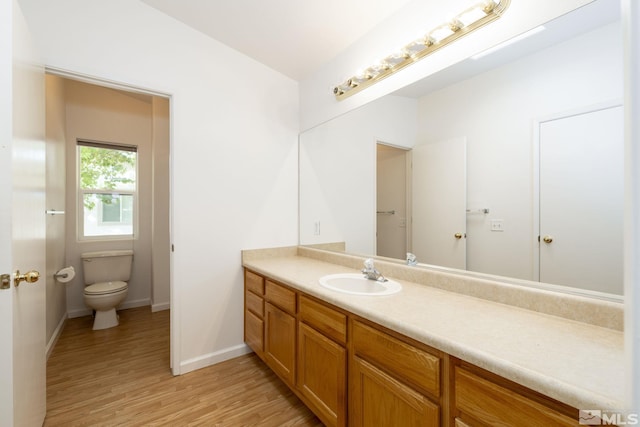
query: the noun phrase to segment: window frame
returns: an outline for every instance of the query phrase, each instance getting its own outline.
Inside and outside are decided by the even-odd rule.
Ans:
[[[138,238],[138,220],[139,216],[138,201],[139,179],[139,153],[138,146],[132,145],[83,139],[78,138],[76,142],[75,154],[76,158],[76,180],[75,184],[76,188],[77,205],[77,237],[78,241],[104,241],[127,240],[134,240]],[[81,188],[81,163],[80,148],[83,146],[132,152],[136,153],[135,170],[135,188],[132,190],[122,190],[86,189]],[[132,234],[99,235],[85,235],[85,230],[84,203],[85,195],[90,195],[93,194],[103,194],[115,196],[132,196]],[[101,224],[102,213],[100,211],[98,223]]]

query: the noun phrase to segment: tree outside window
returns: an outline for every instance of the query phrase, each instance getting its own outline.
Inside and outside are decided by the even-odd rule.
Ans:
[[[137,184],[136,176],[137,166],[137,151],[135,147],[85,141],[78,140],[79,182],[79,229],[80,239],[108,238],[129,236],[134,236],[136,227],[135,207]]]

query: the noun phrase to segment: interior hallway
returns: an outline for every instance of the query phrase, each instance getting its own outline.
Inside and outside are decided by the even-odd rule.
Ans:
[[[183,426],[191,425],[224,426],[322,426],[320,422],[301,402],[253,353],[180,376],[172,376],[169,366],[169,310],[151,313],[149,306],[119,311],[121,325],[117,327],[100,331],[91,331],[92,316],[69,319],[47,363],[47,413],[44,426],[135,426],[160,425]]]

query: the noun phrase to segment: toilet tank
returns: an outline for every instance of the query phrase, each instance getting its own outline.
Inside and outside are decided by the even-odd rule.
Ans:
[[[83,275],[85,284],[89,285],[94,283],[114,281],[121,281],[128,282],[130,278],[133,255],[133,250],[115,250],[113,251],[106,251],[82,253],[81,256],[83,263]]]

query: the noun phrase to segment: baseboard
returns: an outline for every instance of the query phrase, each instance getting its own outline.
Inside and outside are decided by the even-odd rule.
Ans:
[[[170,303],[166,302],[168,303],[152,304],[151,306],[151,310],[152,312],[156,312],[170,309]]]
[[[212,353],[186,360],[180,363],[180,375],[209,366],[253,352],[244,342],[243,344],[236,346],[224,349],[220,351]]]
[[[145,306],[150,306],[152,301],[148,298],[145,299],[143,299],[131,301],[126,301],[121,304],[117,307],[117,310],[127,309]]]
[[[87,308],[82,309],[70,310],[67,314],[69,319],[73,318],[82,317],[90,315],[92,315],[92,310]]]
[[[142,299],[130,301],[126,301],[121,304],[116,308],[119,310],[151,305],[150,299],[146,298],[147,299]],[[92,315],[93,311],[90,309],[85,307],[85,308],[73,310],[68,311],[68,318],[74,318]]]
[[[53,333],[52,336],[47,344],[45,349],[46,353],[46,360],[48,360],[61,334],[64,328],[64,326],[68,317],[69,316],[65,315],[61,319],[59,323]]]

